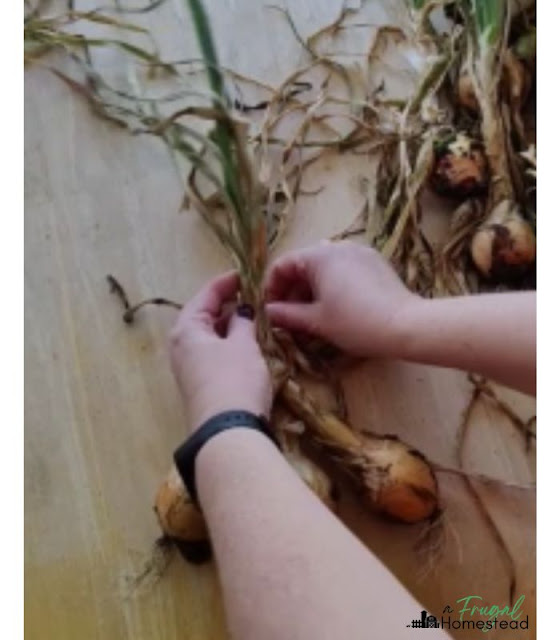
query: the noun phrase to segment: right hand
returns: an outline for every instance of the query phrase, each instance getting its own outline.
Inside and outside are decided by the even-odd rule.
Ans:
[[[312,248],[294,251],[277,260],[272,266],[266,280],[267,313],[273,326],[318,336],[354,356],[397,356],[403,336],[403,320],[414,306],[421,303],[421,299],[406,288],[388,262],[374,249],[348,242],[326,242]]]

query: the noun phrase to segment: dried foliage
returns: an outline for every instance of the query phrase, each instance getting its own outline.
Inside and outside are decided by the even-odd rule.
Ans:
[[[327,154],[359,154],[372,164],[371,174],[360,181],[365,203],[354,224],[336,237],[362,236],[391,260],[408,286],[428,297],[508,287],[521,288],[533,285],[534,257],[511,272],[506,268],[480,270],[470,251],[479,230],[510,229],[513,217],[531,235],[536,224],[536,153],[526,126],[526,99],[534,72],[527,32],[534,36],[533,16],[525,8],[514,17],[503,0],[417,0],[409,4],[409,26],[368,26],[355,21],[361,9],[344,6],[333,22],[307,37],[301,35],[291,14],[281,7],[271,7],[287,23],[308,59],[276,88],[255,81],[219,64],[208,21],[199,0],[187,1],[203,57],[176,61],[162,60],[155,46],[133,43],[123,37],[92,38],[76,32],[75,24],[93,23],[152,42],[149,33],[109,7],[81,13],[70,4],[65,14],[45,17],[45,2],[28,8],[24,22],[25,62],[43,65],[87,101],[96,115],[137,135],[155,136],[166,145],[185,179],[185,206],[195,208],[232,258],[242,277],[241,299],[257,308],[258,336],[275,381],[278,406],[283,405],[305,424],[305,430],[347,471],[366,496],[366,505],[402,521],[413,522],[439,516],[436,471],[461,474],[469,481],[468,472],[435,466],[394,436],[366,435],[352,429],[339,417],[320,408],[299,383],[302,375],[322,369],[316,354],[304,354],[289,336],[271,331],[262,312],[261,283],[270,248],[280,239],[301,196],[304,171]],[[424,194],[434,185],[435,167],[445,174],[446,194],[453,207],[446,238],[433,240],[424,228],[422,210]],[[377,72],[389,50],[401,48],[413,63],[416,85],[405,99],[388,96]],[[372,40],[359,65],[342,63],[343,56],[325,53],[323,43],[333,41],[345,30],[364,27],[372,29]],[[92,51],[101,47],[115,47],[127,59],[128,85],[116,86],[94,65]],[[310,486],[326,499],[332,493],[320,470],[303,457],[293,436],[282,436],[283,447]],[[111,276],[108,281],[123,303],[127,323],[144,304],[181,305],[160,297],[131,305],[121,285]],[[51,64],[48,54],[58,50],[72,63],[75,72]],[[252,86],[263,99],[246,105],[239,86]],[[487,160],[488,180],[472,186],[473,178],[486,172],[476,162],[481,156]],[[189,79],[206,72],[209,89],[193,88]],[[165,93],[155,93],[149,81],[166,77]],[[487,388],[478,383],[477,390],[509,413]],[[449,18],[442,27],[434,17],[445,6]],[[158,0],[129,14],[155,10],[164,0]],[[166,514],[157,512],[168,537],[179,537],[166,526]],[[506,216],[496,220],[495,210],[508,202]],[[516,422],[512,411],[509,418],[528,435],[530,426]],[[491,262],[497,253],[492,237],[489,246]],[[188,496],[181,495],[182,503],[189,512]]]

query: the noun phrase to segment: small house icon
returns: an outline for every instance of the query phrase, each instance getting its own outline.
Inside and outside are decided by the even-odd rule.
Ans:
[[[427,613],[424,609],[421,613],[422,628],[439,628],[439,624],[436,617],[432,615],[427,615]]]

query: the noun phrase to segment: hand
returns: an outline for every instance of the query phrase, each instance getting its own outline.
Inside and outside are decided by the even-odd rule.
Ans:
[[[349,353],[358,356],[397,356],[401,337],[401,320],[414,304],[421,304],[421,299],[406,288],[388,262],[375,250],[349,242],[321,243],[312,248],[292,252],[276,261],[269,272],[266,284],[267,312],[272,324],[293,331],[300,331],[320,337]]]
[[[240,307],[228,317],[225,307],[234,302],[240,284],[237,273],[228,273],[212,280],[183,308],[170,337],[170,353],[172,368],[181,391],[188,415],[189,431],[193,431],[214,415],[225,410],[240,409],[268,417],[272,399],[271,382],[269,372],[256,340],[254,323]]]

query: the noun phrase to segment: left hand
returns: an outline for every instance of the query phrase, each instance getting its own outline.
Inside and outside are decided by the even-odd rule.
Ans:
[[[235,310],[230,317],[224,316],[225,306],[235,301],[239,286],[238,273],[231,272],[213,279],[188,303],[184,306],[170,336],[170,354],[172,368],[183,398],[188,415],[189,435],[215,414],[228,410],[239,409],[268,417],[272,400],[272,388],[270,374],[255,337],[255,326],[253,321]]]

